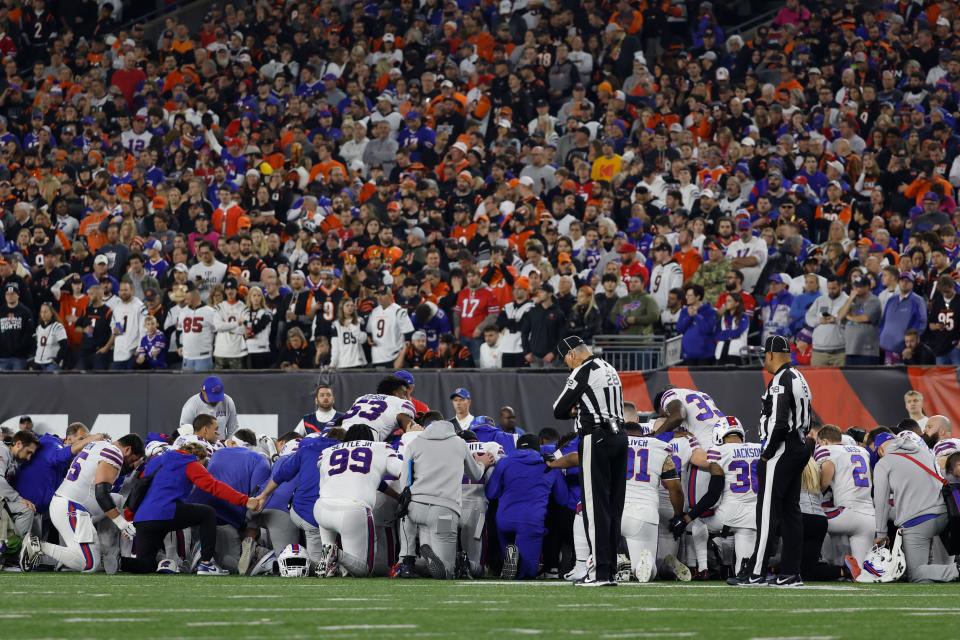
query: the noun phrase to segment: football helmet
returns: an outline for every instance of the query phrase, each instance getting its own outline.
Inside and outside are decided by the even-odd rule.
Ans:
[[[627,583],[631,581],[632,575],[632,571],[631,562],[625,554],[618,554],[616,572],[615,577],[615,581],[619,583]]]
[[[906,572],[906,562],[902,547],[902,533],[898,531],[891,549],[875,545],[863,561],[861,574],[857,577],[857,582],[876,583],[896,582]]]
[[[302,545],[296,544],[290,544],[283,549],[277,560],[280,577],[305,577],[309,576],[310,565],[306,550]]]
[[[745,439],[745,430],[739,419],[734,416],[727,416],[715,422],[713,433],[715,445],[722,445],[724,439],[727,435],[736,434],[740,435],[741,439]]]

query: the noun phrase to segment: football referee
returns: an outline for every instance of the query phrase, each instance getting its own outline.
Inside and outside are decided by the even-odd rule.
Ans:
[[[574,418],[579,441],[577,454],[581,468],[580,475],[584,522],[593,563],[588,562],[588,576],[575,584],[579,586],[614,586],[621,519],[624,503],[627,456],[627,436],[622,429],[624,408],[621,383],[618,372],[610,365],[594,355],[580,337],[571,336],[558,343],[557,350],[564,362],[572,371],[561,394],[554,403],[554,416],[558,419]],[[570,461],[561,458],[548,466],[570,466]]]
[[[803,534],[799,503],[802,474],[811,454],[805,440],[811,425],[811,393],[805,378],[792,364],[788,341],[783,336],[769,336],[764,343],[764,367],[773,376],[762,397],[762,410],[759,427],[763,450],[758,468],[757,533],[754,555],[737,577],[728,580],[729,584],[737,586],[801,586],[800,565]],[[770,540],[778,531],[782,539],[780,573],[767,583],[765,574],[769,555],[767,551]]]

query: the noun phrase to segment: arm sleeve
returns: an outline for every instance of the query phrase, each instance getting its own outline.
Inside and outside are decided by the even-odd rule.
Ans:
[[[712,474],[709,483],[707,493],[698,501],[689,514],[691,518],[696,519],[706,511],[714,506],[721,499],[724,482],[724,476],[720,475]]]
[[[576,374],[568,378],[564,390],[554,403],[554,417],[559,420],[569,419],[573,410],[588,385],[589,369],[581,368]]]
[[[199,462],[194,461],[188,464],[185,469],[187,477],[196,487],[206,492],[231,504],[239,506],[245,506],[249,497],[236,491],[228,485],[215,479]]]
[[[229,437],[239,428],[238,425],[237,412],[233,398],[227,397],[227,417],[228,419],[225,437]]]
[[[570,501],[569,490],[564,480],[563,475],[559,470],[554,469],[549,472],[553,475],[553,485],[551,493],[554,501],[558,504],[565,505]]]
[[[301,460],[299,454],[286,456],[277,461],[272,472],[272,480],[278,484],[292,480],[299,472]]]
[[[193,420],[196,416],[192,410],[192,406],[194,397],[190,397],[183,405],[180,416],[179,424],[192,424]]]
[[[889,495],[888,472],[887,465],[878,463],[874,468],[873,486],[873,498],[875,510],[875,522],[876,534],[879,536],[887,536],[887,525],[889,517]]]

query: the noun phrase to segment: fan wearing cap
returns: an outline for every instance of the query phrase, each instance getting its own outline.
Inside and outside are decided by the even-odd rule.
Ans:
[[[813,232],[812,239],[815,244],[823,243],[827,240],[831,224],[835,221],[839,221],[845,226],[849,225],[852,218],[852,207],[842,199],[844,192],[844,187],[839,180],[831,180],[828,184],[826,190],[827,201],[818,206],[814,214]]]
[[[882,310],[878,297],[872,293],[870,280],[856,271],[850,281],[852,289],[845,303],[838,312],[838,320],[843,323],[845,346],[845,366],[861,366],[876,365],[880,363],[879,350],[879,328]]]
[[[743,286],[746,291],[752,292],[768,258],[768,248],[765,241],[754,235],[748,212],[742,214],[738,213],[736,227],[738,238],[727,247],[726,255],[731,265],[731,269],[739,270],[744,276]]]
[[[376,293],[378,305],[370,312],[365,331],[370,338],[372,366],[379,367],[396,368],[402,359],[403,351],[412,336],[414,329],[407,310],[397,304],[394,300],[393,290],[389,285],[381,284],[376,289]]]
[[[182,370],[187,371],[201,372],[213,369],[213,351],[215,335],[214,321],[216,311],[210,306],[202,302],[200,290],[193,282],[187,282],[186,306],[178,307],[179,311],[176,317],[176,328],[177,342],[180,346],[178,352],[182,359]]]
[[[427,165],[436,164],[437,156],[434,148],[436,141],[436,132],[423,124],[421,114],[413,109],[406,114],[405,128],[400,131],[397,141],[400,148],[409,151],[411,162],[421,162]]]
[[[215,417],[217,424],[217,435],[221,441],[231,437],[238,427],[237,412],[234,400],[224,392],[224,386],[219,377],[211,376],[204,379],[199,392],[187,399],[182,408],[180,416],[180,435],[193,435],[193,425],[196,418],[201,415],[209,415]]]
[[[109,274],[109,258],[102,254],[95,257],[93,261],[93,270],[82,276],[83,290],[86,291],[92,286],[101,284],[103,279],[109,279],[111,286],[111,290],[114,295],[118,293],[119,286],[119,282],[113,275]]]
[[[809,385],[802,374],[792,363],[789,341],[784,336],[771,336],[764,341],[764,368],[772,377],[762,397],[762,410],[759,425],[760,442],[763,449],[758,467],[758,484],[756,530],[757,536],[752,558],[728,584],[736,586],[756,586],[766,583],[769,554],[769,543],[778,530],[783,541],[779,574],[774,579],[773,586],[801,586],[800,570],[803,536],[803,521],[799,504],[803,472],[809,459],[812,446],[808,447],[807,439],[812,423],[812,398]]]
[[[246,311],[246,305],[238,296],[238,281],[232,277],[228,277],[224,283],[224,291],[225,299],[215,306],[214,327],[216,333],[214,345],[214,358],[217,369],[243,369],[247,352],[245,336],[244,318]]]
[[[4,303],[0,320],[0,371],[17,371],[26,369],[26,360],[34,351],[34,335],[35,321],[32,313],[20,300],[20,288],[16,282],[8,282],[4,287]]]

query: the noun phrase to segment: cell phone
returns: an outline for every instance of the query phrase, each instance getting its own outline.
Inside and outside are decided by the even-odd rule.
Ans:
[[[829,317],[831,315],[828,309],[824,308],[822,308],[821,311],[821,316],[825,317]]]

